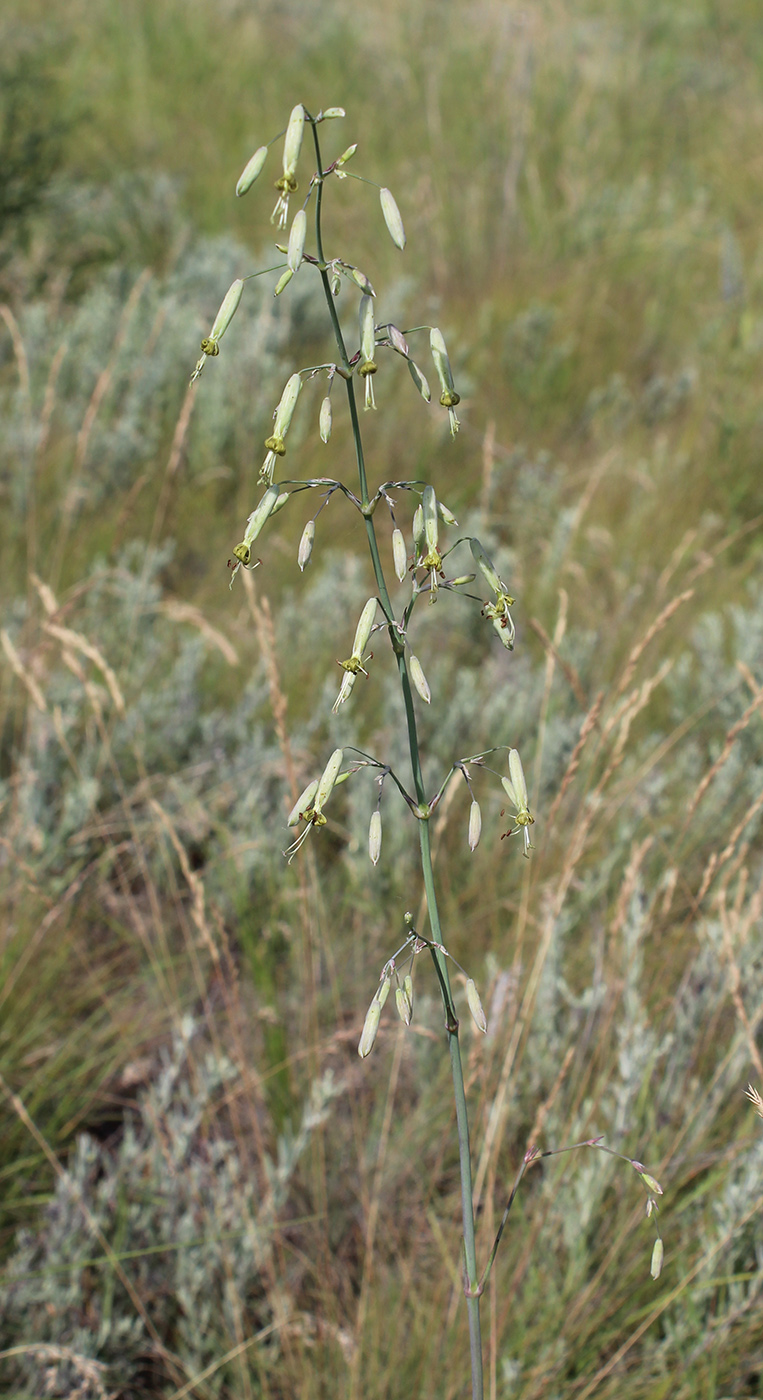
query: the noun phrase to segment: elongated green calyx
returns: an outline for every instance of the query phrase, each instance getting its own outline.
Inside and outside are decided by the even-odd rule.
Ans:
[[[425,377],[414,361],[409,358],[407,362],[410,374],[417,389],[427,403],[431,402],[431,391],[428,383]]]
[[[529,811],[527,786],[520,757],[516,749],[510,749],[508,759],[509,777],[502,777],[501,781],[506,794],[517,810],[515,815],[516,831],[522,830],[524,843],[524,854],[528,855],[532,844],[529,835],[529,827],[534,824],[534,818]]]
[[[295,274],[302,261],[306,237],[307,223],[307,217],[304,209],[299,209],[295,215],[290,232],[288,244],[287,259],[289,269]]]
[[[207,357],[213,357],[219,355],[219,342],[230,323],[240,302],[243,290],[243,279],[236,279],[231,285],[226,294],[216,316],[209,335],[201,341],[201,348],[203,353],[197,364],[191,377],[191,384],[199,377]]]
[[[289,195],[298,189],[295,174],[303,137],[305,118],[304,108],[299,103],[292,111],[287,128],[283,156],[283,174],[276,182],[276,187],[279,192],[279,196],[270,221],[282,228],[287,226]]]
[[[373,297],[366,294],[361,297],[359,309],[359,322],[361,349],[361,358],[358,371],[365,381],[365,406],[367,408],[376,408],[374,395],[372,377],[377,371],[377,366],[374,359],[375,349],[375,330]]]
[[[466,994],[468,1006],[473,1019],[476,1025],[481,1032],[486,1033],[487,1029],[487,1023],[483,1007],[473,979],[468,979],[466,985]]]
[[[406,239],[404,227],[398,206],[389,189],[385,187],[380,190],[380,201],[385,223],[395,245],[401,250],[405,249]]]
[[[477,538],[470,538],[470,545],[473,556],[484,578],[495,594],[495,601],[487,603],[483,610],[484,615],[490,619],[496,632],[505,648],[512,651],[515,637],[515,629],[510,609],[515,599],[507,593],[505,584],[501,580],[492,561]]]
[[[372,598],[367,601],[357,625],[351,657],[339,663],[344,673],[339,693],[332,709],[335,714],[351,693],[359,673],[367,675],[363,663],[364,652],[371,634],[377,607],[377,598]]]
[[[496,593],[505,592],[505,588],[498,575],[492,561],[477,538],[470,538],[470,544],[471,552],[480,571],[491,589]]]
[[[262,171],[267,158],[268,146],[261,146],[255,152],[248,162],[241,175],[236,186],[236,195],[240,197],[247,193]]]
[[[412,1008],[405,990],[403,986],[397,986],[395,996],[396,1006],[399,1016],[406,1026],[410,1026],[412,1017]]]
[[[318,787],[318,780],[316,779],[310,782],[297,800],[288,818],[287,826],[292,827],[297,825],[301,820],[305,819],[306,814],[311,811]]]
[[[427,485],[424,489],[422,500],[422,505],[424,524],[424,534],[427,552],[437,552],[438,542],[438,517],[437,500],[435,492],[431,485]]]
[[[662,1239],[658,1237],[654,1244],[651,1262],[650,1271],[651,1277],[655,1280],[659,1278],[662,1268],[664,1256],[664,1245]]]
[[[430,330],[430,347],[441,388],[440,403],[448,409],[451,433],[454,437],[459,427],[459,421],[455,413],[455,407],[460,401],[460,397],[455,388],[449,357],[443,336],[439,328],[435,327]]]
[[[412,529],[414,548],[416,555],[420,553],[424,543],[424,520],[423,507],[420,505],[415,508],[412,525]]]
[[[260,501],[248,518],[242,546],[237,548],[236,552],[242,563],[249,563],[249,558],[243,559],[238,553],[238,548],[248,550],[261,531],[274,508],[279,495],[279,488],[275,485],[270,485],[263,495]]]
[[[320,814],[336,783],[343,759],[343,749],[336,749],[332,754],[319,780],[314,805],[314,812]]]
[[[268,452],[260,472],[260,481],[272,482],[275,465],[278,457],[284,456],[286,451],[285,438],[289,429],[301,387],[301,376],[296,373],[291,375],[285,387],[275,413],[273,432],[264,442]]]

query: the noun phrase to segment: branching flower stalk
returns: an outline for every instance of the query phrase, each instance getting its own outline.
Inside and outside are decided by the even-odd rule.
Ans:
[[[430,936],[412,929],[412,916],[407,914],[405,940],[381,970],[379,985],[366,1015],[357,1051],[363,1059],[372,1051],[389,991],[395,982],[394,1004],[405,1025],[410,1024],[414,1009],[413,967],[420,954],[430,955],[442,1000],[453,1083],[459,1149],[465,1292],[468,1312],[473,1400],[484,1400],[479,1300],[492,1264],[506,1215],[485,1269],[479,1274],[476,1251],[469,1127],[457,1013],[449,971],[452,962],[464,977],[467,1007],[477,1028],[484,1033],[488,1026],[475,982],[454,960],[445,945],[438,908],[431,848],[431,819],[450,781],[462,775],[469,795],[468,846],[474,851],[482,835],[482,813],[472,785],[478,772],[495,778],[514,808],[507,836],[522,834],[525,855],[530,854],[532,817],[521,759],[515,748],[494,749],[455,761],[431,798],[427,796],[417,724],[416,698],[430,705],[432,693],[409,636],[416,603],[424,596],[434,605],[442,593],[456,592],[477,604],[505,649],[513,650],[515,632],[510,610],[514,601],[480,540],[465,536],[443,549],[439,526],[456,527],[455,516],[438,498],[434,485],[418,480],[386,481],[370,494],[355,387],[356,374],[363,381],[365,409],[376,409],[375,380],[383,358],[403,357],[419,394],[429,403],[432,394],[423,372],[412,358],[407,337],[425,332],[451,435],[458,431],[458,394],[444,337],[439,327],[423,326],[406,331],[376,320],[376,292],[365,274],[350,262],[325,255],[322,221],[324,191],[330,179],[370,181],[346,167],[356,153],[355,145],[324,167],[318,129],[325,120],[344,116],[341,108],[331,108],[313,117],[299,104],[289,118],[272,222],[286,229],[290,201],[299,191],[297,175],[304,139],[311,131],[315,165],[303,203],[294,214],[286,245],[276,245],[285,262],[263,271],[277,273],[274,294],[279,296],[304,264],[317,270],[333,334],[335,361],[293,372],[273,413],[274,425],[265,442],[267,453],[258,477],[265,490],[248,517],[243,538],[233,549],[231,585],[238,569],[256,567],[251,548],[272,517],[297,493],[318,489],[324,500],[302,532],[296,557],[301,572],[309,564],[316,541],[316,517],[339,495],[362,515],[377,593],[362,606],[349,658],[339,662],[343,675],[334,713],[352,698],[358,674],[368,678],[372,633],[386,629],[399,679],[406,719],[411,787],[380,758],[354,750],[336,749],[298,798],[287,824],[301,829],[285,854],[292,861],[311,832],[327,823],[324,808],[338,785],[369,769],[378,788],[369,826],[369,857],[376,866],[382,850],[382,798],[386,779],[397,790],[416,822]],[[344,381],[356,459],[357,487],[328,477],[275,480],[287,454],[286,437],[305,382],[325,374],[328,381],[317,425],[322,442],[329,442],[333,415],[331,393],[337,378]],[[377,508],[388,511],[391,523],[391,560],[398,585],[409,582],[410,596],[400,615],[395,611],[386,580],[375,519]],[[218,357],[221,339],[239,305],[247,278],[235,281],[223,301],[192,377],[197,379],[208,357]],[[335,305],[342,287],[357,295],[358,349],[348,350]],[[377,185],[383,219],[397,249],[406,247],[402,217],[391,191]],[[413,512],[411,554],[396,519],[394,490],[420,498]],[[252,156],[239,181],[236,194],[245,194],[261,174],[269,151],[264,145]],[[448,577],[448,558],[461,548],[476,571]],[[488,766],[486,758],[503,753],[506,772]],[[308,249],[308,210],[312,203],[314,251]],[[639,1168],[649,1192],[660,1188]],[[478,579],[480,594],[468,592]]]

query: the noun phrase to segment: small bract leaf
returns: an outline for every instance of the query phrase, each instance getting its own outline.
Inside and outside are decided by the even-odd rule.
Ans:
[[[398,206],[390,190],[385,187],[380,190],[380,201],[385,222],[391,237],[396,246],[401,250],[405,249],[406,239],[404,227]]]

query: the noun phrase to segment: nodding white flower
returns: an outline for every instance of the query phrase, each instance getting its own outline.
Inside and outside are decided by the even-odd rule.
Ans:
[[[528,829],[535,821],[529,810],[527,785],[520,757],[516,749],[510,749],[508,759],[509,777],[502,777],[501,781],[505,792],[516,809],[514,819],[515,825],[513,829],[504,833],[504,837],[522,831],[524,846],[524,853],[527,857],[532,846]]]
[[[261,146],[255,152],[245,167],[236,185],[236,196],[240,197],[247,193],[263,169],[268,153],[268,146]]]
[[[482,824],[481,811],[477,801],[473,799],[470,809],[468,833],[468,841],[470,850],[474,851],[479,843],[481,835]]]
[[[487,1023],[483,1007],[473,979],[468,979],[466,983],[466,994],[468,1006],[473,1019],[480,1032],[487,1033]]]
[[[402,531],[396,526],[393,530],[392,539],[393,557],[395,572],[399,582],[403,582],[406,576],[408,565],[405,541]]]
[[[365,409],[376,408],[372,377],[377,371],[377,366],[374,359],[375,347],[375,332],[373,298],[370,294],[366,294],[361,297],[359,312],[359,320],[361,347],[361,358],[358,371],[365,381]]]
[[[368,600],[364,607],[357,625],[351,657],[339,663],[344,673],[340,691],[332,711],[337,714],[339,708],[349,696],[354,686],[358,673],[368,675],[363,665],[364,653],[370,637],[374,622],[377,608],[377,601],[375,597]]]
[[[303,137],[305,118],[304,108],[299,104],[292,109],[286,133],[283,158],[283,174],[276,182],[276,187],[279,192],[279,196],[270,221],[282,229],[287,224],[289,196],[298,189],[295,173]]]
[[[278,457],[286,454],[285,440],[292,418],[301,387],[301,376],[296,373],[291,375],[285,387],[276,410],[273,432],[264,442],[268,452],[260,472],[260,481],[272,482],[275,465]]]
[[[219,353],[219,342],[230,323],[240,302],[243,290],[243,279],[236,279],[229,288],[218,311],[209,335],[201,341],[202,356],[199,360],[191,377],[191,384],[199,377],[207,357],[216,357]]]
[[[293,809],[288,820],[290,826],[296,825],[300,821],[304,821],[306,825],[303,831],[286,851],[291,861],[304,842],[313,826],[322,826],[327,824],[323,809],[337,783],[345,778],[347,774],[339,775],[344,754],[342,749],[336,749],[332,754],[320,778],[313,783],[309,784]]]
[[[441,387],[440,403],[448,409],[451,434],[454,438],[459,426],[459,421],[455,413],[455,407],[460,401],[460,396],[455,389],[451,367],[444,339],[439,328],[435,327],[430,330],[430,347]]]
[[[399,209],[395,200],[389,189],[385,187],[380,189],[380,202],[385,223],[394,243],[401,251],[405,248],[406,240],[405,232]]]
[[[308,521],[305,526],[301,537],[298,552],[298,565],[302,573],[310,559],[312,553],[316,528],[314,519]]]
[[[485,580],[496,595],[495,602],[486,602],[482,614],[490,619],[503,645],[509,650],[513,649],[515,634],[515,627],[509,610],[515,601],[500,578],[490,557],[486,552],[477,538],[470,538],[470,548],[476,563]]]
[[[370,858],[375,867],[377,865],[380,857],[382,838],[382,822],[380,810],[377,807],[372,814],[369,826],[369,838],[368,845]]]
[[[416,656],[412,654],[410,660],[410,673],[413,684],[418,693],[427,704],[431,704],[431,692],[422,668],[421,664]]]
[[[290,232],[288,243],[287,260],[289,269],[294,273],[298,270],[303,258],[307,227],[307,217],[304,209],[299,209],[295,215]]]

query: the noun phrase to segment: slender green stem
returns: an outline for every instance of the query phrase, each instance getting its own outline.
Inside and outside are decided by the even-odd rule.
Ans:
[[[396,656],[405,709],[412,774],[419,807],[419,834],[421,861],[431,933],[434,942],[443,943],[436,896],[431,848],[429,814],[422,770],[415,711],[404,642],[397,624],[386,584],[371,512],[362,440],[352,377],[347,377],[346,384],[359,479],[361,504],[379,599],[388,624],[391,643]],[[469,1325],[473,1400],[483,1400],[483,1374],[479,1303],[479,1277],[477,1269],[468,1117],[457,1021],[454,1011],[446,958],[436,949],[432,949],[443,994],[456,1109],[460,1168],[466,1293]],[[323,168],[316,124],[312,123],[317,164],[316,241],[320,272],[341,364],[345,370],[349,369],[349,361],[326,270],[321,228]]]

